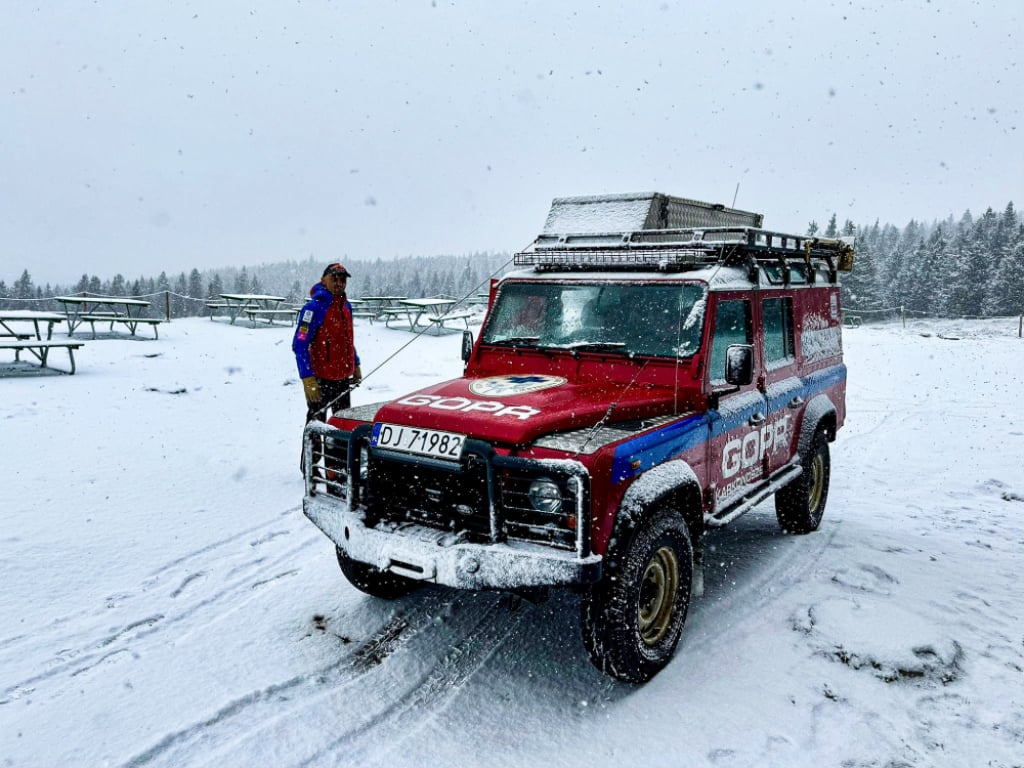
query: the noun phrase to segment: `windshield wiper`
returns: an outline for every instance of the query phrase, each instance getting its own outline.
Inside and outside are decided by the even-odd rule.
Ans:
[[[493,345],[507,345],[512,346],[533,344],[540,340],[540,336],[515,336],[486,341],[484,342]]]
[[[595,351],[621,349],[627,345],[623,342],[601,341],[581,341],[565,344],[558,347],[575,351]]]

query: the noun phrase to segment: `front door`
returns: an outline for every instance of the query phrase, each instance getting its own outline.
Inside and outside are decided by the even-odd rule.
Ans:
[[[708,392],[720,392],[716,409],[709,411],[711,433],[709,463],[714,489],[714,512],[718,512],[745,494],[765,478],[761,438],[766,419],[766,399],[758,384],[761,361],[760,351],[754,347],[754,377],[751,383],[736,390],[725,382],[726,349],[733,344],[754,345],[753,305],[749,298],[716,293],[711,308],[711,333],[709,362],[705,373]]]

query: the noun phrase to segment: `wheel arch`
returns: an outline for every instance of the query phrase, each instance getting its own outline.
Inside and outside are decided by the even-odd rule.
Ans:
[[[703,534],[703,496],[697,475],[688,463],[680,459],[675,459],[654,467],[643,474],[628,488],[621,501],[612,535],[613,539],[629,533],[647,516],[668,508],[678,511],[687,525],[695,547]]]
[[[811,399],[807,404],[804,410],[797,447],[799,455],[804,456],[810,450],[814,436],[819,430],[824,430],[829,441],[835,440],[837,428],[837,409],[827,394],[819,394]]]

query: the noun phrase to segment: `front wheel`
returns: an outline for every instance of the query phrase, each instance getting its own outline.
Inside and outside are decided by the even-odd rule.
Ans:
[[[381,599],[390,600],[396,599],[407,595],[419,588],[420,582],[397,575],[351,559],[340,547],[336,547],[337,558],[341,571],[350,583],[362,592]]]
[[[830,475],[830,454],[825,432],[819,431],[814,434],[808,455],[803,459],[803,471],[799,477],[777,493],[775,498],[776,514],[780,526],[784,531],[795,534],[804,534],[816,531],[821,522],[828,494]]]
[[[662,513],[643,523],[632,535],[623,550],[611,554],[607,576],[584,595],[581,606],[581,614],[584,645],[594,665],[606,675],[628,682],[647,682],[671,660],[680,636],[690,602],[693,570],[693,550],[687,526],[677,515]]]

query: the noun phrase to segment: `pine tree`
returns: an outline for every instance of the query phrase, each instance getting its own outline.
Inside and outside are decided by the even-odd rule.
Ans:
[[[983,303],[983,311],[986,316],[1013,314],[1018,311],[1017,304],[1014,299],[1016,283],[1024,279],[1024,275],[1019,271],[1020,267],[1015,255],[1020,227],[1012,201],[1006,207],[994,227],[989,245],[991,264],[991,269]]]
[[[993,316],[1024,315],[1024,238],[1020,238],[1001,260],[993,273],[984,307],[987,315]]]
[[[855,261],[853,271],[843,277],[841,284],[843,306],[853,314],[858,310],[866,313],[864,319],[870,320],[878,318],[878,311],[883,308],[884,302],[879,283],[879,268],[877,252],[879,233],[877,221],[872,229],[867,230],[865,235],[858,237],[855,246]]]
[[[26,268],[19,279],[12,286],[13,298],[24,299],[30,299],[35,297],[35,288],[31,276]]]
[[[193,267],[189,275],[187,295],[195,299],[202,299],[204,296],[203,292],[202,279],[199,270]],[[191,303],[197,308],[201,305],[197,302]],[[199,314],[198,309],[190,314]]]
[[[165,293],[170,290],[170,283],[166,273],[162,271],[157,278],[152,291],[154,293]]]
[[[829,238],[834,238],[838,235],[837,222],[837,217],[835,213],[833,213],[825,230],[824,237]]]
[[[245,294],[251,292],[248,274],[245,267],[243,266],[238,274],[237,274],[234,286],[234,293]]]
[[[170,309],[172,317],[181,317],[187,315],[187,305],[191,303],[184,298],[186,294],[188,286],[187,279],[185,273],[181,272],[176,279],[174,284],[173,293],[170,298]]]

